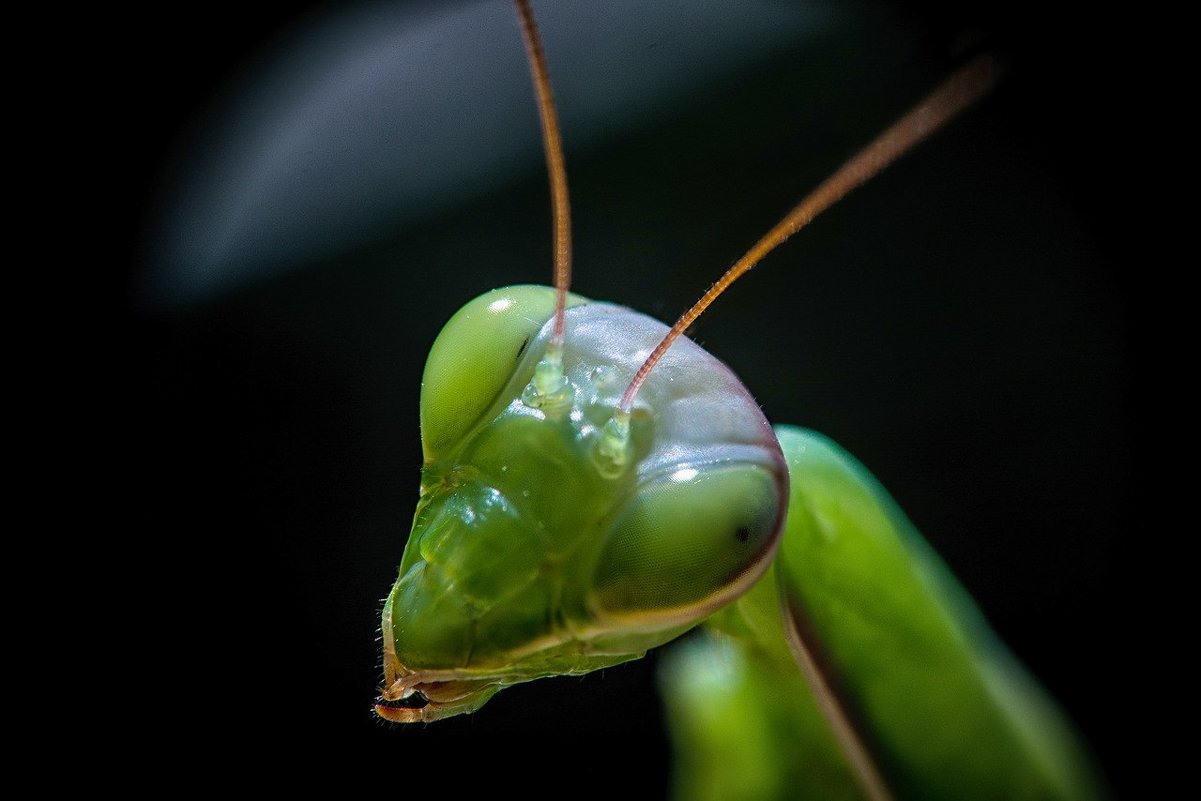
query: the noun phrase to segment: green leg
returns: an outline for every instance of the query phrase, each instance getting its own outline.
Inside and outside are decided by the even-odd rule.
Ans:
[[[776,427],[791,471],[790,507],[784,539],[771,572],[748,595],[710,619],[711,640],[670,661],[664,678],[674,739],[680,749],[695,748],[706,756],[680,756],[680,797],[701,797],[683,773],[727,758],[720,781],[736,784],[739,776],[765,776],[775,765],[775,784],[763,780],[728,798],[793,798],[867,797],[863,770],[851,769],[837,754],[853,752],[835,738],[794,659],[799,649],[810,652],[829,691],[823,705],[835,710],[882,784],[873,797],[940,799],[1084,799],[1101,795],[1080,744],[1055,704],[997,640],[970,599],[889,496],[862,465],[827,438],[795,427]],[[754,750],[761,755],[749,772],[733,763],[732,737],[753,737],[774,741]],[[702,652],[722,667],[703,667]],[[840,781],[841,797],[829,788]]]

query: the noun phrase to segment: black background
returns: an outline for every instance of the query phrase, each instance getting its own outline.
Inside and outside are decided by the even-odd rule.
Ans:
[[[969,588],[1003,637],[1076,719],[1119,795],[1134,782],[1125,742],[1134,701],[1114,687],[1130,666],[1111,638],[1132,619],[1118,582],[1126,542],[1139,535],[1136,311],[1130,222],[1111,201],[1131,184],[1125,131],[1110,111],[1130,90],[1126,66],[1113,51],[1118,22],[1061,7],[888,4],[909,38],[889,52],[879,31],[735,77],[708,102],[570,163],[576,228],[577,292],[673,318],[794,201],[951,69],[963,31],[982,31],[1011,58],[1011,74],[981,107],[861,190],[768,260],[700,323],[694,336],[737,370],[773,420],[807,425],[831,435],[872,468]],[[398,564],[413,505],[420,457],[416,414],[421,365],[434,335],[453,310],[480,292],[505,283],[546,282],[550,261],[545,178],[535,172],[482,200],[336,258],[177,312],[148,312],[122,300],[123,350],[133,368],[127,407],[133,471],[125,485],[131,517],[130,638],[120,640],[130,713],[147,718],[140,735],[173,753],[203,755],[212,772],[252,766],[263,781],[319,774],[371,791],[403,790],[431,778],[464,793],[504,786],[537,796],[596,789],[664,797],[669,757],[654,689],[654,657],[582,679],[553,679],[504,691],[475,716],[405,729],[379,724],[369,712],[378,674],[377,613]],[[219,3],[177,8],[152,24],[156,36],[126,35],[108,55],[120,88],[107,99],[122,124],[114,222],[122,296],[145,264],[144,242],[177,149],[220,101],[222,88],[322,11],[320,4],[260,4],[254,11]],[[839,90],[812,89],[814,73]]]

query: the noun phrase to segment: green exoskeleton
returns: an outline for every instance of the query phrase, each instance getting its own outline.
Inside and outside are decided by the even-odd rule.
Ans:
[[[725,365],[680,334],[722,290],[772,248],[984,93],[995,74],[990,62],[968,66],[858,155],[788,215],[673,328],[631,310],[567,294],[570,252],[565,177],[544,59],[527,4],[517,0],[539,95],[556,209],[556,287],[512,286],[473,299],[448,322],[431,349],[423,377],[420,413],[425,462],[413,528],[382,618],[384,682],[376,713],[396,722],[432,721],[477,710],[507,685],[553,675],[584,673],[637,658],[703,623],[708,632],[669,662],[664,682],[679,762],[676,787],[682,798],[1089,798],[1101,794],[1081,747],[1056,706],[997,641],[965,593],[868,470],[830,440],[804,429],[769,424],[749,391]]]

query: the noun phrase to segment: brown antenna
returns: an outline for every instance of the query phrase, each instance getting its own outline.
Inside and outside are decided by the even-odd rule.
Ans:
[[[536,91],[552,197],[555,252],[554,280],[556,295],[553,332],[549,347],[552,352],[561,352],[565,333],[564,310],[571,277],[570,211],[566,172],[560,132],[545,55],[534,17],[527,0],[514,0],[520,21],[531,71]]]
[[[795,207],[742,257],[679,319],[638,370],[621,399],[618,414],[628,418],[635,395],[647,376],[671,345],[727,287],[752,268],[765,256],[821,213],[941,127],[988,92],[1001,74],[1001,65],[994,57],[987,55],[976,58],[960,69],[927,97],[860,151]]]

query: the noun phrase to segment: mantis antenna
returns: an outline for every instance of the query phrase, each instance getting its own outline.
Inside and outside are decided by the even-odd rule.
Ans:
[[[565,163],[560,132],[545,54],[528,0],[514,0],[520,21],[530,67],[536,91],[552,198],[555,253],[554,282],[556,293],[553,331],[547,355],[552,361],[557,356],[561,364],[561,354],[565,333],[565,302],[571,279],[571,255],[570,210]]]
[[[751,269],[765,256],[817,216],[940,128],[988,92],[1001,74],[1001,64],[991,55],[983,55],[966,64],[923,100],[849,160],[796,206],[743,256],[678,320],[637,371],[621,399],[615,418],[628,420],[634,397],[647,376],[672,344],[726,288]]]

